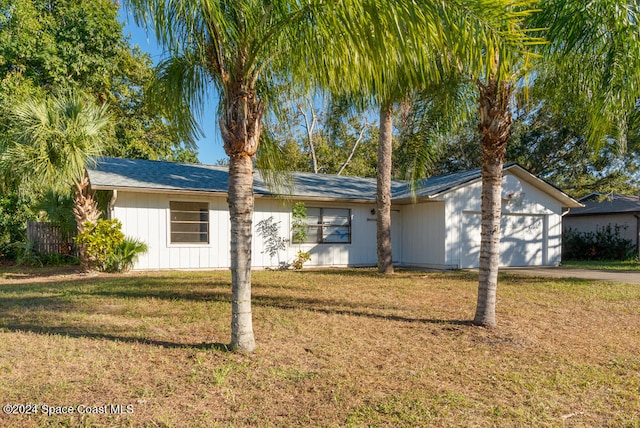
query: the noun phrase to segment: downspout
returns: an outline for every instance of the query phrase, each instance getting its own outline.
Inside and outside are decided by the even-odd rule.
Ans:
[[[636,229],[636,255],[639,259],[640,257],[640,216],[638,213],[634,213],[634,217],[635,217],[637,222]]]
[[[114,217],[114,210],[117,199],[118,192],[117,189],[113,189],[115,190],[112,190],[112,196],[109,202],[108,220],[109,219],[113,219]]]
[[[560,233],[560,249],[561,247],[560,254],[560,264],[562,264],[562,256],[564,252],[564,244],[563,240],[564,234],[564,216],[565,216],[570,213],[570,208],[567,208],[565,212],[564,210],[561,215],[562,221],[562,223]]]

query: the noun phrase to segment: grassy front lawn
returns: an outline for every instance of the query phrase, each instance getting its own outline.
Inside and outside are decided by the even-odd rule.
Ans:
[[[562,262],[562,267],[571,268],[591,269],[600,270],[627,271],[640,271],[640,261],[636,260],[620,261],[587,261],[569,260]]]
[[[0,396],[4,403],[71,406],[75,413],[60,415],[1,415],[0,426],[93,426],[205,427],[214,426],[505,426],[640,426],[640,286],[575,280],[555,280],[503,275],[499,287],[498,328],[490,330],[469,325],[476,299],[476,274],[465,272],[450,273],[400,272],[387,279],[370,270],[336,270],[293,272],[254,272],[254,326],[258,346],[257,353],[245,356],[224,351],[230,336],[229,272],[183,272],[88,276],[58,273],[54,276],[23,275],[15,271],[0,273]],[[109,405],[122,405],[122,415],[114,415]],[[108,414],[77,414],[87,409]]]

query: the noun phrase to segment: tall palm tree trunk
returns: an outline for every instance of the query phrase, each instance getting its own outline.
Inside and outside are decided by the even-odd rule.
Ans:
[[[482,193],[481,210],[482,214],[478,296],[474,324],[490,327],[496,327],[496,322],[495,312],[500,254],[500,236],[502,171],[506,152],[506,146],[512,121],[512,116],[509,110],[509,104],[512,88],[508,83],[492,79],[485,85],[479,83],[480,93],[480,125],[482,156]]]
[[[229,167],[229,184],[228,203],[230,211],[231,229],[231,257],[232,295],[231,348],[251,353],[255,347],[255,341],[252,326],[251,293],[251,263],[252,219],[254,206],[252,160],[250,156],[231,156]]]
[[[255,342],[252,324],[251,293],[251,262],[252,220],[254,209],[253,176],[253,166],[252,159],[256,152],[262,130],[263,104],[257,99],[256,90],[241,83],[230,87],[223,100],[225,104],[224,112],[220,120],[220,127],[226,153],[230,157],[229,170],[228,204],[230,212],[230,224],[231,228],[230,249],[232,285],[231,349],[243,352],[254,352]]]
[[[380,126],[378,150],[377,181],[376,211],[377,217],[377,256],[378,272],[388,274],[393,274],[391,232],[391,181],[392,159],[392,139],[393,111],[391,102],[384,102],[380,108]]]
[[[96,224],[102,214],[98,208],[97,203],[93,198],[93,192],[90,190],[88,177],[85,175],[76,183],[74,191],[75,194],[73,212],[75,218],[77,229],[77,233],[82,233],[85,229],[85,223]],[[78,253],[82,270],[89,270],[89,262],[86,251],[85,245],[79,243],[78,248]]]

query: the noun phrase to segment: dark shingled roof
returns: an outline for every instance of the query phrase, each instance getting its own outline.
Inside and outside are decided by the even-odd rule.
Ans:
[[[466,171],[450,174],[430,177],[419,181],[415,186],[415,195],[413,195],[409,186],[405,183],[404,191],[398,194],[394,194],[394,199],[403,200],[410,199],[414,196],[419,199],[424,198],[430,198],[481,178],[481,172],[479,168],[474,170]],[[509,165],[505,165],[505,169],[509,167]]]
[[[99,158],[94,166],[88,166],[88,175],[93,188],[100,189],[183,191],[217,193],[228,193],[228,168],[198,164],[191,164],[144,160],[112,158]],[[290,196],[336,199],[375,200],[376,188],[376,180],[368,178],[302,173],[293,173],[294,185]],[[254,174],[254,192],[258,195],[272,195],[274,192],[269,191],[259,172]],[[394,188],[402,189],[406,187],[402,182],[394,182]]]
[[[226,194],[228,189],[228,171],[226,167],[144,160],[112,158],[97,158],[95,165],[87,167],[91,186],[95,189],[113,189],[142,191],[146,190],[165,191],[179,191],[217,193]],[[372,178],[341,176],[325,174],[293,173],[293,188],[284,194],[292,197],[345,200],[375,201],[376,189],[376,180]],[[419,199],[432,198],[466,184],[480,179],[481,175],[480,169],[433,177],[419,181],[415,188],[415,197]],[[396,202],[410,202],[413,197],[409,183],[404,181],[393,181],[392,186],[392,199]],[[258,195],[272,195],[275,193],[268,189],[260,173],[256,172],[254,176],[254,192]],[[505,169],[518,168],[531,175],[515,164],[505,165]],[[556,191],[551,185],[545,185]]]
[[[640,213],[640,197],[635,195],[607,194],[593,193],[578,200],[585,205],[583,208],[575,208],[570,211],[569,216],[600,215],[618,213]]]
[[[88,174],[92,187],[99,188],[169,190],[178,190],[226,193],[228,186],[228,168],[194,164],[189,164],[144,160],[116,158],[103,158],[97,159],[95,165],[91,165],[87,168]]]

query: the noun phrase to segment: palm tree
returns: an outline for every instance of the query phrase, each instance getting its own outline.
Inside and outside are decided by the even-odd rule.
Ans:
[[[595,144],[614,130],[620,130],[620,120],[634,105],[640,94],[640,35],[636,27],[640,16],[637,2],[614,0],[598,2],[570,2],[558,0],[549,0],[540,2],[542,12],[525,18],[518,27],[509,27],[508,31],[526,32],[527,28],[546,28],[540,33],[549,43],[537,45],[537,55],[532,55],[523,49],[520,53],[501,49],[485,50],[486,73],[475,77],[479,92],[479,128],[481,136],[482,162],[482,217],[479,284],[477,305],[474,320],[475,324],[492,327],[496,325],[495,313],[499,256],[502,170],[512,121],[511,101],[516,86],[529,83],[521,79],[537,65],[540,74],[553,70],[555,81],[561,80],[565,88],[572,87],[575,95],[589,97],[589,110],[591,142]]]
[[[170,57],[158,66],[158,76],[154,91],[157,104],[169,108],[176,123],[188,133],[197,132],[193,115],[200,115],[207,89],[214,88],[220,96],[219,122],[225,150],[230,159],[228,200],[231,223],[231,250],[232,302],[231,348],[251,353],[255,346],[251,313],[251,232],[253,208],[253,158],[259,146],[265,111],[280,87],[295,84],[310,85],[313,78],[334,92],[339,85],[354,88],[360,85],[364,93],[384,80],[393,77],[386,70],[395,70],[398,63],[405,64],[406,75],[417,79],[429,74],[406,66],[411,63],[428,65],[426,46],[442,46],[437,44],[425,43],[424,39],[440,39],[438,16],[449,16],[449,9],[441,7],[439,2],[352,0],[338,2],[281,0],[277,1],[249,0],[234,1],[194,0],[130,0],[137,20],[144,25],[153,25],[159,43],[166,48]],[[459,6],[450,20],[451,27],[458,27],[460,18],[470,9]],[[402,50],[412,61],[400,62],[394,53]],[[372,71],[379,78],[362,85],[362,75],[370,76]],[[476,7],[480,9],[487,1],[477,1]]]
[[[193,117],[202,113],[202,105],[208,90],[214,89],[219,95],[219,124],[225,151],[229,158],[229,176],[228,199],[231,227],[231,243],[230,247],[232,287],[231,349],[252,353],[255,347],[251,310],[251,257],[252,219],[254,207],[253,182],[253,158],[258,148],[263,129],[263,117],[279,86],[309,80],[309,71],[303,64],[307,55],[312,54],[325,34],[320,33],[317,24],[318,12],[328,6],[321,1],[300,2],[283,0],[275,1],[249,0],[234,1],[180,0],[130,0],[136,19],[145,26],[152,25],[159,42],[169,52],[169,58],[157,66],[158,76],[154,89],[157,104],[172,107],[170,114],[188,135],[198,131]]]
[[[477,305],[474,323],[492,327],[496,325],[495,314],[498,269],[500,257],[500,236],[502,172],[506,151],[506,146],[512,121],[512,115],[509,107],[515,84],[512,80],[500,78],[497,71],[500,66],[499,54],[496,52],[496,58],[492,72],[486,78],[485,82],[478,81],[479,97],[479,126],[481,138],[482,162],[481,173],[482,181],[481,204],[481,243],[479,267],[479,283]]]
[[[517,27],[523,12],[509,12],[508,7],[524,9],[531,4],[530,0],[513,1],[509,0],[450,2],[420,2],[409,0],[378,4],[374,0],[360,2],[358,7],[347,9],[336,28],[344,28],[349,37],[345,40],[350,46],[332,46],[331,53],[353,48],[359,51],[359,63],[347,70],[350,75],[328,74],[333,79],[327,82],[331,92],[338,93],[340,97],[352,99],[356,107],[378,105],[380,124],[378,155],[376,210],[377,226],[377,264],[379,273],[393,274],[391,234],[391,186],[393,119],[393,106],[418,92],[432,89],[450,76],[452,66],[458,58],[451,55],[455,52],[465,56],[467,69],[479,73],[487,68],[478,45],[493,48],[498,45],[511,49],[520,49],[528,38],[520,31],[495,31],[501,28]],[[341,57],[330,57],[324,62],[342,61]],[[337,44],[345,41],[337,38]],[[387,23],[381,27],[378,23]]]
[[[9,171],[25,185],[32,189],[42,190],[43,188],[66,192],[73,187],[75,195],[73,212],[75,217],[78,232],[83,232],[86,221],[95,223],[101,214],[93,198],[85,172],[87,163],[94,161],[95,157],[100,156],[109,143],[111,118],[106,104],[98,106],[92,102],[88,96],[78,92],[50,96],[40,99],[29,99],[15,106],[10,113],[8,131],[4,142],[0,148],[0,166],[4,171]],[[82,249],[80,261],[84,261]]]
[[[506,146],[512,122],[511,102],[516,85],[530,71],[533,54],[526,46],[543,43],[540,39],[536,40],[528,37],[525,19],[532,14],[527,8],[529,3],[509,5],[505,8],[505,13],[511,13],[521,18],[518,22],[498,27],[505,34],[521,44],[521,49],[511,49],[499,44],[484,45],[480,44],[473,50],[460,50],[455,52],[462,65],[469,61],[479,61],[485,66],[481,73],[464,70],[477,87],[477,94],[481,157],[481,240],[479,264],[478,294],[474,324],[490,327],[496,326],[495,313],[499,262],[500,258],[500,236],[502,172],[506,153]]]

